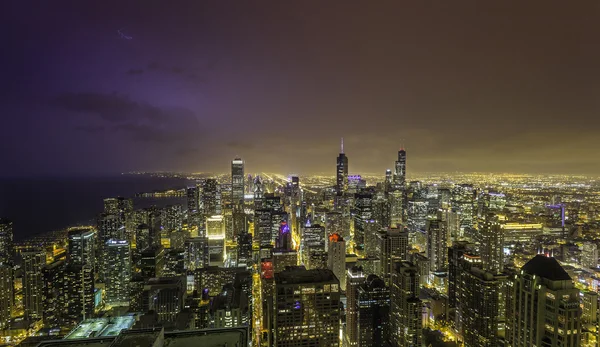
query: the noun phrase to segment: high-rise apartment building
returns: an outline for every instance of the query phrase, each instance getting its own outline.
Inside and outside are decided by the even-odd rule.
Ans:
[[[481,257],[483,265],[483,269],[494,274],[502,273],[504,269],[504,230],[498,219],[498,217],[492,214],[487,214],[484,221],[477,232],[478,245],[479,253]]]
[[[107,253],[107,262],[111,265],[107,268],[106,275],[106,303],[112,306],[127,306],[129,302],[129,298],[130,294],[129,285],[132,275],[132,267],[130,246],[127,240],[109,240],[106,245]]]
[[[430,271],[446,271],[448,263],[448,231],[447,224],[440,219],[435,218],[431,218],[427,220],[426,228],[427,236],[427,256],[430,262]]]
[[[21,253],[23,264],[22,262],[23,272],[22,280],[23,290],[23,302],[25,318],[29,320],[38,320],[43,318],[43,287],[44,285],[42,273],[42,269],[46,263],[46,252],[42,249],[37,250],[29,250]]]

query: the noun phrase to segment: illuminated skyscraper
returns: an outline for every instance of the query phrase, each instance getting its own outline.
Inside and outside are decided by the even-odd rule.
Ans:
[[[448,236],[446,223],[440,219],[432,219],[427,220],[426,230],[427,228],[427,257],[429,258],[431,271],[443,271],[447,270],[448,258],[447,244]]]
[[[273,346],[278,347],[312,346],[329,347],[339,347],[340,301],[340,293],[339,282],[333,273],[329,270],[307,270],[302,267],[295,267],[275,274],[274,306],[273,331],[274,337]]]
[[[129,243],[125,240],[109,240],[106,245],[107,251],[107,257],[108,263],[112,265],[107,269],[106,278],[106,303],[113,306],[127,306],[129,302],[129,282],[131,281],[132,271],[131,255]]]
[[[231,182],[232,190],[232,203],[235,205],[243,205],[244,197],[245,176],[244,175],[244,162],[241,158],[236,158],[232,161],[231,168],[231,175],[232,179]]]
[[[13,262],[12,258],[13,254],[13,226],[12,221],[4,219],[0,219],[0,328],[3,328],[8,325],[8,322],[11,316],[11,309],[13,305],[13,297],[14,293],[13,282]]]
[[[68,232],[68,257],[66,273],[66,277],[68,292],[66,305],[68,319],[73,323],[89,317],[93,314],[95,305],[94,298],[94,280],[96,263],[94,253],[95,238],[96,234],[92,229],[75,229]]]
[[[346,322],[345,345],[351,346],[358,346],[359,337],[358,322],[359,305],[358,304],[358,288],[365,282],[366,278],[362,267],[354,266],[352,268],[348,269],[346,279],[346,295],[347,301]]]
[[[216,179],[206,179],[202,185],[202,189],[200,203],[202,206],[201,210],[204,216],[205,217],[209,217],[214,215],[218,215],[222,213],[221,198],[221,188]]]
[[[378,275],[386,281],[386,283],[389,283],[393,269],[393,264],[396,262],[406,260],[407,256],[409,242],[408,239],[408,233],[406,230],[394,228],[390,228],[386,230],[381,231],[377,234],[378,240],[378,255],[381,262],[381,268]]]
[[[393,180],[393,185],[394,189],[399,190],[403,189],[405,185],[406,181],[406,152],[403,148],[398,151],[398,160],[395,162]]]
[[[523,266],[512,282],[512,286],[509,291],[509,301],[507,305],[507,330],[506,335],[507,345],[513,347],[546,346],[554,346],[577,347],[581,345],[581,312],[579,294],[579,290],[575,287],[571,278],[558,262],[554,258],[537,255]]]
[[[391,297],[390,324],[389,342],[392,346],[401,347],[416,347],[421,346],[422,336],[422,326],[423,304],[419,297],[420,290],[419,279],[419,272],[418,268],[408,261],[398,261],[393,263],[393,270],[390,288]]]
[[[42,269],[46,262],[46,252],[41,248],[40,250],[35,250],[25,251],[21,253],[23,261],[23,298],[25,318],[29,320],[37,320],[43,318],[43,284]]]
[[[346,264],[345,260],[346,252],[346,244],[343,238],[339,234],[335,233],[329,236],[328,249],[328,267],[334,274],[338,279],[342,288],[345,289],[346,287]]]
[[[347,190],[348,186],[348,159],[344,152],[343,137],[342,139],[341,144],[341,150],[339,156],[337,157],[336,174],[336,194],[339,196],[343,194]]]
[[[484,222],[479,228],[477,235],[479,252],[482,259],[483,269],[491,273],[496,274],[503,272],[504,268],[504,230],[502,226],[499,222],[497,216],[489,213],[485,218]]]

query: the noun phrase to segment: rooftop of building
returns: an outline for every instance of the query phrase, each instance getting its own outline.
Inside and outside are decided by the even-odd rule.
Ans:
[[[536,275],[553,281],[572,280],[571,278],[562,266],[558,262],[555,258],[551,257],[547,257],[543,255],[538,254],[533,258],[526,263],[521,269],[526,272],[530,274]]]
[[[42,342],[37,346],[42,347],[62,346],[79,347],[146,347],[150,346],[161,347],[186,347],[201,346],[205,347],[230,346],[244,346],[248,344],[248,329],[245,327],[237,328],[212,329],[196,330],[191,330],[175,332],[166,332],[161,328],[141,329],[125,331],[117,337],[94,338],[90,338],[71,340],[58,340]]]
[[[295,284],[308,283],[329,282],[338,281],[332,271],[328,269],[314,269],[308,270],[304,267],[300,266],[294,267],[288,267],[283,271],[275,274],[275,282],[279,284]]]

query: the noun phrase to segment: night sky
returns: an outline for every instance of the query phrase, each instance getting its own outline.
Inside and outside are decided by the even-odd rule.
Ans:
[[[315,1],[4,1],[0,3],[1,42],[0,111],[2,122],[0,176],[106,174],[137,170],[202,171],[226,171],[236,154],[246,160],[247,172],[268,171],[303,174],[321,172],[333,175],[340,137],[344,137],[351,173],[381,173],[392,165],[401,143],[408,151],[408,171],[463,171],[600,174],[600,1],[563,1]]]

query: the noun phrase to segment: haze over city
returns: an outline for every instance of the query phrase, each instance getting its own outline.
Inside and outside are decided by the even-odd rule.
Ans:
[[[488,172],[561,173],[599,175],[597,130],[600,125],[598,95],[600,88],[599,2],[513,1],[456,1],[445,3],[383,1],[371,6],[359,1],[242,2],[190,1],[177,5],[158,1],[95,1],[9,2],[2,4],[3,52],[4,71],[1,92],[4,135],[0,139],[4,160],[1,176],[38,175],[108,174],[132,171],[227,172],[226,158],[242,156],[251,170],[302,174],[331,172],[331,159],[339,150],[339,137],[344,137],[353,172],[383,173],[401,145],[409,149],[411,172],[483,171]]]

